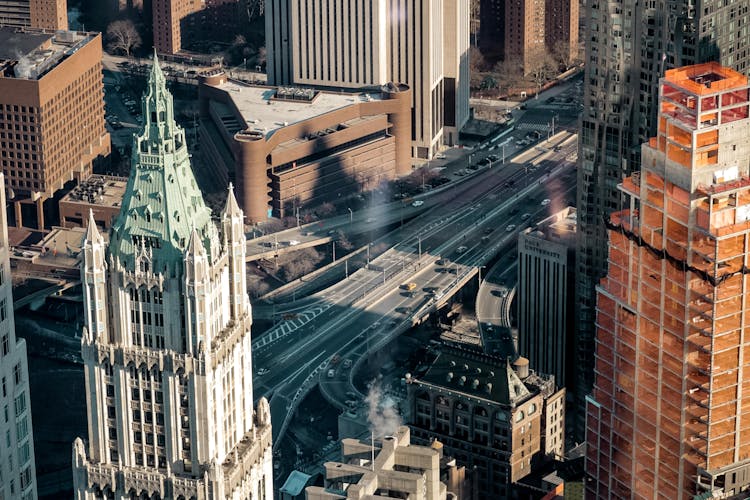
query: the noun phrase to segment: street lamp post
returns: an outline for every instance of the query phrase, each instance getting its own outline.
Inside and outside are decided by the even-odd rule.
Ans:
[[[505,164],[505,150],[506,144],[502,144],[502,164]]]
[[[336,240],[332,241],[332,257],[334,263],[336,260],[335,245],[335,241]]]
[[[351,208],[349,207],[347,207],[348,212],[349,210],[350,218],[350,226],[353,222],[353,212]]]

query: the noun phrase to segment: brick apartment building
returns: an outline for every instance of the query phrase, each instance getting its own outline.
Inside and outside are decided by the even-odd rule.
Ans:
[[[504,60],[518,60],[527,73],[541,54],[548,53],[555,54],[567,47],[570,60],[574,59],[578,51],[578,22],[579,0],[482,0],[480,12],[480,45],[484,53],[491,57],[498,57]]]

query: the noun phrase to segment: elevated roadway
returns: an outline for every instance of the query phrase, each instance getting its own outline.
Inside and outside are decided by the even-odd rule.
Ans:
[[[437,194],[431,210],[411,221],[393,235],[394,248],[345,280],[307,299],[305,303],[291,306],[298,312],[292,328],[280,325],[256,339],[253,346],[254,363],[258,372],[255,382],[256,394],[270,396],[275,442],[279,442],[299,402],[319,381],[324,372],[327,379],[331,359],[335,356],[377,349],[437,309],[478,272],[478,268],[514,239],[524,211],[531,210],[550,194],[554,184],[574,184],[573,162],[565,159],[574,153],[575,141],[573,137],[558,150],[529,151],[504,168],[489,169],[457,189]],[[399,288],[404,282],[415,282],[417,294]],[[492,227],[493,238],[482,237]],[[335,370],[333,379],[346,375]],[[515,227],[506,231],[508,222],[515,222]]]

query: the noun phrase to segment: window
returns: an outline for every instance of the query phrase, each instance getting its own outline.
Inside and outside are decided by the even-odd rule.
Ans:
[[[4,321],[7,317],[7,299],[3,298],[0,302],[0,321]]]
[[[4,356],[8,354],[9,352],[9,334],[4,334],[1,341],[2,345],[2,355]]]
[[[28,422],[26,416],[24,416],[16,423],[17,431],[17,439],[20,441],[24,439],[28,434]]]
[[[14,367],[13,373],[14,379],[14,383],[17,385],[21,383],[22,379],[22,374],[21,365],[19,361]]]
[[[29,441],[25,441],[19,448],[19,464],[25,464],[29,461],[30,457],[30,450]]]
[[[25,393],[23,391],[15,400],[15,415],[17,419],[26,409]]]

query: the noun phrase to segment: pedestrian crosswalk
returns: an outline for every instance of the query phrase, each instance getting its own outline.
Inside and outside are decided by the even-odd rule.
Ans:
[[[516,130],[534,130],[545,131],[549,129],[549,124],[545,122],[523,122],[525,123],[520,123],[516,125]]]
[[[254,351],[262,348],[290,334],[303,326],[326,310],[331,307],[332,303],[326,303],[312,308],[298,315],[292,319],[283,321],[279,324],[267,332],[263,334],[261,338],[255,340],[252,345]]]

